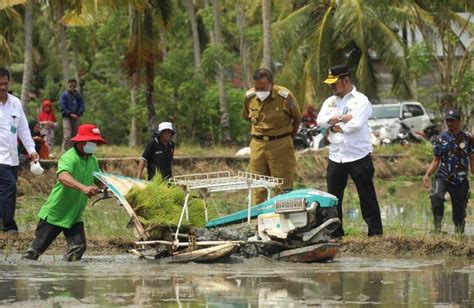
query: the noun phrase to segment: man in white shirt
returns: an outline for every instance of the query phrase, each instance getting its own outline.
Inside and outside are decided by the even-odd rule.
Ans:
[[[4,68],[0,68],[0,215],[3,226],[3,231],[9,233],[17,233],[18,228],[14,218],[16,206],[16,194],[17,190],[16,185],[19,161],[17,143],[17,137],[21,140],[30,156],[30,160],[38,160],[39,156],[35,151],[35,145],[30,132],[25,114],[24,114],[20,100],[16,97],[8,93],[10,74],[8,70]]]
[[[333,232],[333,237],[340,237],[344,235],[342,224],[342,204],[344,192],[349,174],[353,180],[358,191],[362,215],[368,226],[368,236],[383,235],[383,230],[379,207],[373,182],[374,168],[371,156],[372,148],[368,124],[368,119],[372,113],[371,103],[365,95],[357,91],[352,82],[348,65],[336,65],[329,70],[329,76],[324,82],[330,86],[334,95],[325,100],[318,115],[317,124],[330,129],[329,139],[331,143],[327,171],[327,180],[328,192],[338,197],[338,214],[341,221],[340,227]]]

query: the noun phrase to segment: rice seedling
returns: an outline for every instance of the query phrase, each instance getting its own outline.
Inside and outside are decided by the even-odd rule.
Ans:
[[[170,184],[156,175],[149,184],[143,188],[133,187],[129,192],[126,197],[135,212],[138,216],[140,221],[146,229],[152,229],[157,226],[177,226],[184,203],[185,199],[185,193],[180,187]],[[189,199],[188,203],[189,215],[189,223],[184,218],[183,223],[186,226],[202,227],[206,224],[205,217],[205,202],[196,195],[192,194]],[[209,207],[209,220],[218,216],[214,208]],[[154,233],[152,237],[160,236],[158,229],[158,234]]]

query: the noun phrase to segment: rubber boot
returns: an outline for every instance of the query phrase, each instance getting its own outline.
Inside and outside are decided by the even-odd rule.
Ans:
[[[455,223],[455,232],[456,234],[460,234],[460,235],[464,234],[465,222],[466,221],[461,221],[463,222]]]
[[[434,229],[435,233],[440,233],[441,231],[443,216],[434,216]]]

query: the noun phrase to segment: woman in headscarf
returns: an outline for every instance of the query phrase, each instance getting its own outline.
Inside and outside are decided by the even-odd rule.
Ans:
[[[54,143],[54,130],[57,125],[56,117],[55,116],[51,100],[45,99],[42,103],[41,111],[38,116],[38,121],[40,125],[41,129],[41,134],[44,135],[45,141],[50,151],[52,150]]]
[[[45,135],[41,133],[40,126],[39,122],[35,120],[31,120],[30,122],[29,120],[29,126],[32,138],[33,139],[35,143],[35,147],[36,151],[39,155],[40,159],[47,159],[49,156],[49,150],[48,146],[45,141]]]

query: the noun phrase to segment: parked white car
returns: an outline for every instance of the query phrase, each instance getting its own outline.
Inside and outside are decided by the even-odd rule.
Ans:
[[[392,143],[401,137],[402,129],[402,122],[408,126],[412,132],[422,132],[427,128],[432,125],[431,119],[424,107],[418,102],[400,102],[402,103],[397,103],[373,105],[373,112],[368,124],[371,130],[371,137],[373,145],[379,145],[383,143]]]

